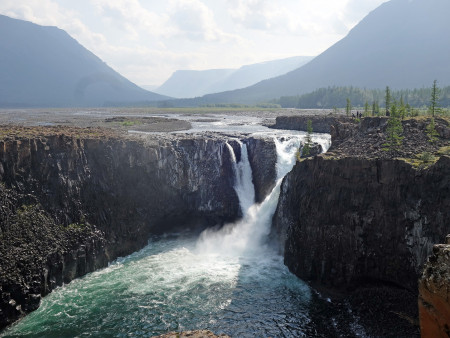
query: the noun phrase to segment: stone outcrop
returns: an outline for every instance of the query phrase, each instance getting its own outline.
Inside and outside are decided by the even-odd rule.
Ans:
[[[238,198],[233,188],[234,180],[230,153],[224,143],[233,139],[211,135],[122,136],[100,129],[17,128],[0,129],[0,196],[2,200],[0,238],[0,328],[39,306],[39,299],[57,286],[104,266],[111,260],[131,253],[145,246],[150,235],[169,232],[201,229],[233,221],[240,216]],[[259,140],[253,148],[261,154],[251,154],[254,165],[263,167],[267,156],[261,156],[264,140]],[[267,182],[271,177],[259,178],[260,191],[272,183]]]
[[[422,274],[419,281],[419,314],[421,331],[422,337],[450,337],[450,234],[446,239],[446,244],[438,244],[433,247],[433,252],[426,263]]]
[[[334,115],[323,116],[315,115],[300,115],[296,116],[280,116],[276,117],[275,124],[269,127],[279,129],[292,130],[307,131],[307,124],[310,119],[312,123],[313,132],[318,133],[330,133],[330,129],[332,125],[339,121],[343,122],[354,123],[352,119],[344,116]]]
[[[407,119],[402,121],[403,131],[401,135],[403,139],[399,148],[394,151],[385,151],[386,137],[386,131],[388,124],[388,117],[371,117],[361,119],[360,123],[354,123],[354,121],[341,121],[332,125],[331,128],[332,146],[329,151],[338,156],[342,155],[355,157],[376,158],[388,158],[399,157],[411,159],[424,152],[433,153],[437,152],[442,147],[449,146],[450,132],[450,128],[449,121],[443,118],[435,118],[435,129],[439,137],[432,143],[426,130],[431,122],[431,118]]]
[[[247,145],[249,154],[249,160],[252,170],[253,181],[255,188],[255,199],[257,203],[262,202],[267,195],[271,192],[275,184],[277,174],[276,170],[277,154],[274,142],[268,141],[268,139],[264,138],[251,137],[244,140]]]
[[[318,143],[315,142],[310,145],[310,148],[307,154],[304,152],[304,148],[302,148],[300,158],[305,158],[317,156],[323,152],[323,150],[322,146]]]

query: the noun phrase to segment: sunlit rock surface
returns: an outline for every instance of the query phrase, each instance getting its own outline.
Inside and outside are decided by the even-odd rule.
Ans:
[[[450,337],[450,234],[446,239],[446,244],[438,244],[433,247],[433,252],[425,265],[422,275],[419,280],[419,308],[420,324],[422,337]]]

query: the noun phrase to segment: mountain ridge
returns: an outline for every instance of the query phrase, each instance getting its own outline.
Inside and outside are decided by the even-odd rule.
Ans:
[[[110,67],[98,57],[84,47],[65,31],[53,26],[42,26],[26,21],[11,18],[0,14],[0,31],[8,33],[0,35],[0,107],[43,107],[102,106],[110,102],[154,101],[167,99],[167,97],[144,90],[128,80]]]
[[[199,102],[204,103],[235,103],[252,104],[285,96],[304,94],[318,88],[332,86],[352,86],[366,88],[382,88],[388,85],[395,89],[419,88],[430,85],[436,78],[441,85],[450,85],[450,65],[447,60],[450,59],[450,46],[441,39],[450,34],[450,27],[447,23],[446,14],[450,12],[450,2],[443,0],[392,0],[381,5],[370,13],[342,39],[305,65],[286,74],[262,81],[252,86],[241,89],[203,96]]]
[[[305,64],[314,58],[311,56],[295,56],[287,58],[267,61],[254,64],[245,65],[235,69],[221,69],[195,70],[178,70],[174,72],[168,80],[155,90],[157,93],[174,97],[185,98],[196,97],[211,93],[222,92],[228,90],[243,88],[256,83],[262,80],[286,73]]]

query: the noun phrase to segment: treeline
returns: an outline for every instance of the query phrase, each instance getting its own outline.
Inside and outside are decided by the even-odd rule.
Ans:
[[[353,87],[330,87],[326,88],[321,88],[307,94],[296,96],[285,96],[272,102],[284,108],[317,109],[324,109],[341,108],[346,107],[348,98],[354,107],[364,107],[367,102],[371,105],[374,101],[382,107],[385,100],[385,89],[364,89]],[[404,103],[417,108],[425,107],[429,105],[432,88],[423,88],[420,89],[392,90],[391,94],[394,101],[398,101],[403,100]],[[450,107],[450,86],[440,89],[439,105],[442,107]]]

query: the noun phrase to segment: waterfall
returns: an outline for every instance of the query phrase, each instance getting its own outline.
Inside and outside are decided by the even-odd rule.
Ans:
[[[248,151],[246,145],[240,141],[241,151],[241,160],[236,163],[236,158],[233,148],[227,143],[233,163],[233,169],[235,177],[235,183],[234,188],[238,196],[240,205],[243,215],[242,219],[234,223],[227,224],[218,230],[208,229],[203,232],[197,242],[196,249],[199,253],[208,254],[217,254],[231,256],[242,256],[244,253],[249,254],[258,253],[263,248],[263,244],[270,231],[272,218],[276,208],[280,192],[280,187],[282,179],[292,168],[296,160],[295,155],[300,143],[300,138],[292,138],[281,141],[274,138],[277,154],[277,180],[274,188],[261,204],[254,203],[254,187],[252,181],[252,173],[248,158]]]
[[[241,148],[241,158],[239,162],[236,161],[236,157],[233,149],[229,143],[226,143],[231,155],[234,177],[235,175],[235,181],[234,188],[239,200],[241,210],[243,215],[247,214],[250,208],[255,202],[255,191],[252,179],[252,172],[250,164],[248,158],[248,152],[246,144],[242,143],[241,141],[237,140],[237,141]]]

